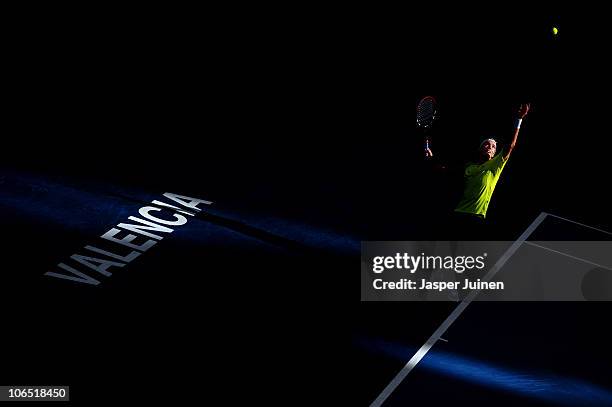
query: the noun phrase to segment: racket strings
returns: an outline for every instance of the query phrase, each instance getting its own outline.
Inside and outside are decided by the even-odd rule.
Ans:
[[[433,115],[433,107],[431,104],[427,104],[424,106],[420,106],[420,108],[417,114],[417,116],[420,120],[432,117]]]
[[[429,99],[423,99],[419,104],[417,108],[417,124],[424,126],[430,125],[433,120],[435,110],[433,100]]]

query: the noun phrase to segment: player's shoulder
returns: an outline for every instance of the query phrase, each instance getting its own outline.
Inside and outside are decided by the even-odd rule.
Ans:
[[[502,150],[500,152],[493,157],[490,161],[496,163],[508,161],[504,158],[505,154],[505,152],[506,151]]]

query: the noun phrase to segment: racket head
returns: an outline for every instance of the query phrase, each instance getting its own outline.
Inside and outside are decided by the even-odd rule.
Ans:
[[[416,120],[416,124],[418,128],[426,129],[431,127],[436,117],[437,111],[437,104],[436,99],[432,96],[424,96],[419,102],[417,106]]]

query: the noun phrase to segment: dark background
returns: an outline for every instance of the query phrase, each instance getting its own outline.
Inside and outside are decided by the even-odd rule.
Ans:
[[[430,236],[432,227],[453,208],[457,192],[457,170],[439,175],[422,159],[422,136],[414,130],[414,109],[421,96],[435,95],[441,114],[433,134],[436,156],[453,168],[460,168],[485,136],[510,141],[515,111],[521,102],[533,103],[515,151],[497,188],[488,216],[498,238],[512,240],[543,210],[610,230],[607,189],[607,76],[603,63],[606,32],[596,18],[507,7],[500,10],[446,10],[445,15],[422,10],[320,9],[268,9],[152,11],[101,10],[94,12],[69,10],[52,17],[43,10],[30,10],[16,18],[8,32],[3,172],[64,180],[86,191],[115,186],[153,191],[182,190],[245,214],[302,222],[356,240],[414,240]],[[248,242],[171,245],[156,257],[133,267],[135,277],[119,276],[93,294],[40,281],[40,272],[84,246],[99,230],[77,234],[12,210],[5,210],[7,269],[4,298],[8,315],[19,322],[5,340],[12,351],[2,375],[3,382],[69,383],[76,401],[144,397],[143,391],[155,386],[159,397],[175,398],[173,389],[185,383],[209,393],[290,403],[329,394],[367,404],[378,387],[366,387],[358,365],[376,371],[361,354],[353,355],[347,346],[355,332],[381,332],[408,313],[415,314],[414,331],[404,335],[419,343],[449,310],[448,305],[360,304],[357,295],[358,252],[339,249],[262,250]],[[199,270],[228,270],[212,277],[215,283],[235,284],[236,291],[214,290],[209,276],[172,278],[195,267]],[[387,383],[393,368],[377,375],[378,381]],[[549,33],[553,24],[561,29],[557,39]],[[349,390],[360,382],[362,391]],[[299,232],[288,235],[299,242]]]
[[[595,12],[583,19],[579,9],[574,13],[528,13],[517,4],[515,9],[469,16],[460,13],[447,19],[427,19],[407,27],[387,21],[369,34],[368,85],[363,92],[367,114],[359,117],[368,133],[377,135],[363,139],[367,157],[365,175],[371,188],[361,194],[368,199],[368,218],[377,240],[408,239],[431,236],[431,229],[456,205],[461,169],[483,138],[491,137],[508,142],[512,133],[513,115],[520,103],[530,100],[533,109],[521,128],[518,144],[498,184],[487,217],[497,240],[515,240],[542,210],[610,231],[606,180],[609,174],[606,163],[610,145],[606,135],[609,81],[601,64],[601,52],[608,38]],[[446,351],[528,374],[553,373],[609,388],[610,352],[606,343],[599,340],[610,307],[605,303],[556,303],[486,304],[473,304],[446,335],[451,344],[437,343],[432,353]],[[407,353],[401,358],[382,356],[375,346],[363,346],[362,340],[380,340],[418,350],[450,312],[452,306],[433,304],[361,303],[354,324],[355,359],[362,361],[355,373],[362,405],[372,402],[413,354]],[[388,405],[456,403],[510,405],[556,405],[516,392],[498,390],[417,367],[389,400]],[[457,172],[431,173],[421,159],[422,137],[409,138],[416,133],[409,118],[419,98],[428,94],[438,98],[441,116],[432,136],[434,153]],[[574,239],[562,227],[547,238]],[[559,37],[553,37],[550,31],[553,25],[559,27]],[[408,37],[415,39],[408,47],[401,39]]]

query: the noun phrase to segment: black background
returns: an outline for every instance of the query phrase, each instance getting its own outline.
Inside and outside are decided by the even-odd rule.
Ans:
[[[432,93],[441,107],[433,143],[437,157],[459,168],[485,136],[509,141],[517,105],[528,100],[533,106],[498,188],[488,216],[499,238],[512,240],[543,210],[610,230],[607,193],[607,76],[603,62],[607,35],[594,16],[585,19],[556,10],[528,12],[515,6],[499,9],[447,10],[445,15],[424,10],[238,8],[226,10],[105,10],[27,11],[14,21],[6,42],[6,96],[3,168],[77,179],[81,185],[117,184],[157,190],[170,185],[226,204],[240,202],[244,208],[322,225],[362,240],[415,240],[426,236],[434,223],[451,209],[456,195],[455,175],[432,174],[422,157],[422,136],[414,130],[414,109],[419,98]],[[324,393],[345,400],[356,394],[360,405],[367,404],[374,393],[351,391],[361,361],[347,352],[352,333],[375,328],[380,320],[393,321],[408,312],[405,304],[359,304],[355,279],[358,257],[326,251],[279,255],[232,247],[194,247],[186,257],[174,246],[160,262],[141,265],[153,276],[144,287],[139,279],[123,278],[92,294],[48,287],[39,281],[40,267],[62,259],[53,244],[58,234],[33,220],[15,219],[7,228],[7,265],[6,316],[17,322],[5,337],[10,354],[1,378],[8,383],[69,383],[73,388],[73,400],[176,397],[175,389],[190,385],[180,397],[194,396],[193,387],[205,392],[200,397],[261,398],[288,403],[309,398],[321,402]],[[233,293],[200,289],[211,278],[173,279],[167,269],[225,269],[230,257],[236,270],[249,270]],[[418,309],[413,338],[429,335],[437,317],[447,314],[446,306]],[[236,283],[234,275],[215,274],[215,283]],[[87,236],[72,237],[75,248],[87,243]],[[549,31],[554,24],[561,30],[556,39]]]

